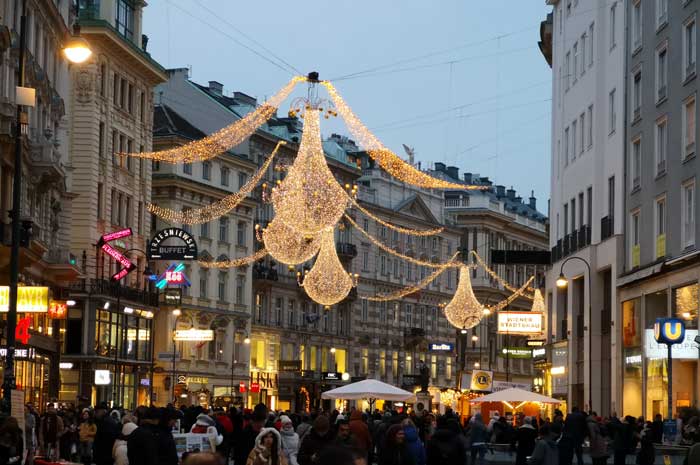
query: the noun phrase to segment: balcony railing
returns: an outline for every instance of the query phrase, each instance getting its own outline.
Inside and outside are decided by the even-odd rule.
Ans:
[[[115,298],[119,298],[127,301],[136,302],[151,306],[158,306],[159,302],[159,296],[157,292],[153,292],[121,285],[112,281],[101,279],[86,279],[73,283],[69,287],[70,290],[76,292],[84,292],[92,294],[103,295]]]
[[[351,259],[357,257],[357,248],[354,244],[350,243],[342,242],[338,242],[336,245],[336,250],[338,254],[342,258],[349,258]]]
[[[601,219],[601,242],[611,237],[614,233],[614,218],[611,216],[606,216]]]

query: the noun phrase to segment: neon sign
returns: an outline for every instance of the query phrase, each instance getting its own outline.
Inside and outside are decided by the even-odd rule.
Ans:
[[[123,268],[116,273],[110,278],[114,281],[119,281],[129,274],[136,266],[125,256],[115,248],[108,244],[108,242],[131,236],[132,232],[131,227],[117,231],[102,235],[98,243],[98,245],[102,251],[117,261]]]
[[[190,286],[190,283],[183,271],[186,266],[182,263],[177,264],[171,264],[157,280],[156,285],[157,289],[162,289],[169,285],[179,285]]]
[[[106,234],[102,235],[100,239],[100,243],[105,243],[124,238],[132,236],[132,228],[127,228],[121,230]]]

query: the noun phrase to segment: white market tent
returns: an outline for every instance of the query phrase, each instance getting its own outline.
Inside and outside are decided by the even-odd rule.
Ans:
[[[500,391],[470,400],[470,403],[499,402],[514,403],[520,403],[535,402],[547,404],[558,404],[562,402],[557,399],[549,397],[533,392],[517,388],[511,388]]]
[[[374,379],[368,379],[327,391],[322,393],[322,399],[360,400],[365,399],[371,400],[404,401],[410,400],[414,398],[414,394],[391,385]]]

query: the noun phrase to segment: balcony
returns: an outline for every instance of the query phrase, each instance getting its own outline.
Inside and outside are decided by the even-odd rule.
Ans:
[[[591,229],[589,225],[583,225],[578,231],[578,248],[581,249],[590,245],[591,241]]]
[[[579,231],[575,230],[569,235],[569,251],[570,253],[574,253],[578,250],[579,246],[578,241],[578,232]]]
[[[102,279],[86,279],[72,283],[69,287],[70,291],[108,296],[114,298],[119,298],[128,301],[140,303],[145,305],[157,307],[159,304],[159,296],[157,292],[151,292],[147,290],[139,289],[121,285],[118,283]]]
[[[338,255],[341,259],[345,258],[346,259],[354,259],[357,255],[357,248],[354,244],[343,242],[336,242],[336,250]]]
[[[609,238],[613,236],[614,232],[614,218],[611,216],[606,216],[601,219],[601,241],[607,240]]]

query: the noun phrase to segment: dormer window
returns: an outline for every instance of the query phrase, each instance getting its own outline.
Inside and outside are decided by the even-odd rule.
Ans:
[[[132,2],[129,0],[116,0],[116,28],[119,33],[131,41],[133,41],[134,25],[134,8]]]

